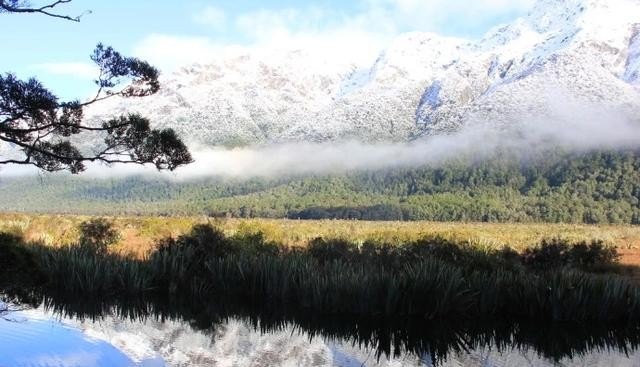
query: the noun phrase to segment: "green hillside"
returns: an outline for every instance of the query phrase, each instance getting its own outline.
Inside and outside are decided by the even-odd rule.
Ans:
[[[131,215],[194,215],[315,219],[332,218],[379,220],[419,220],[452,221],[623,223],[640,225],[640,150],[576,153],[548,152],[528,158],[502,152],[489,159],[475,160],[467,156],[442,165],[357,172],[346,174],[244,179],[207,178],[189,181],[179,181],[156,177],[135,177],[99,179],[84,176],[54,175],[0,179],[0,210],[15,211]]]

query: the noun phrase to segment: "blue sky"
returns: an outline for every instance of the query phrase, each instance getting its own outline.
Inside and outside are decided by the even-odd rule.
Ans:
[[[225,0],[215,1],[193,0],[110,0],[106,1],[86,0],[74,0],[71,4],[60,7],[59,11],[71,15],[77,15],[91,9],[91,14],[84,14],[80,24],[36,15],[14,15],[0,14],[0,43],[5,51],[0,59],[0,71],[13,72],[24,78],[35,76],[64,99],[81,98],[90,94],[93,71],[88,56],[99,41],[112,46],[124,54],[145,58],[166,72],[178,66],[198,61],[202,62],[224,49],[235,45],[269,48],[291,43],[308,47],[326,47],[328,52],[338,49],[351,51],[356,56],[377,52],[386,42],[402,32],[415,31],[428,31],[456,37],[479,38],[491,27],[511,20],[527,12],[534,0],[319,0],[305,1],[283,0]],[[41,0],[31,0],[32,5],[47,3]],[[340,42],[345,47],[330,47]]]

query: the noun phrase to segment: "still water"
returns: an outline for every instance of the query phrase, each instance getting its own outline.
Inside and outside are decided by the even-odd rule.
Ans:
[[[160,366],[446,366],[640,366],[637,329],[574,329],[566,325],[531,329],[518,324],[494,329],[483,326],[465,328],[441,323],[437,325],[389,324],[372,326],[341,320],[332,323],[321,320],[307,320],[296,323],[296,318],[271,318],[203,312],[192,313],[159,311],[148,305],[129,307],[95,307],[88,310],[48,303],[37,307],[28,307],[0,313],[0,367],[36,366],[77,367]]]

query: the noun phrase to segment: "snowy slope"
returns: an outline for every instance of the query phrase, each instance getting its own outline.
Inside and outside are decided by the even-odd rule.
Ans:
[[[92,339],[103,340],[112,344],[134,361],[151,366],[149,362],[164,361],[166,366],[184,367],[209,366],[272,366],[292,367],[296,366],[337,367],[390,367],[429,366],[432,358],[427,354],[420,357],[408,354],[389,358],[383,356],[378,360],[375,350],[361,347],[350,342],[326,339],[317,335],[313,337],[293,326],[283,326],[281,330],[263,333],[255,329],[246,322],[235,319],[214,325],[210,333],[194,330],[184,323],[173,321],[158,322],[154,321],[138,322],[125,321],[115,318],[107,317],[98,322],[70,322],[81,329]],[[565,358],[557,364],[539,355],[532,349],[507,348],[502,351],[493,344],[464,352],[453,352],[440,366],[523,366],[550,367],[555,365],[570,366],[637,366],[639,355],[636,350],[627,355],[613,351],[594,351],[571,359]]]
[[[166,366],[184,367],[229,366],[281,366],[285,367],[308,366],[339,366],[343,367],[362,366],[399,366],[406,365],[398,358],[387,360],[368,357],[372,352],[346,344],[325,340],[317,336],[312,338],[309,334],[295,329],[291,326],[268,334],[257,331],[245,322],[233,319],[221,324],[216,324],[210,332],[196,331],[184,323],[173,321],[158,322],[154,321],[138,322],[125,321],[116,318],[106,317],[99,323],[70,321],[66,322],[83,330],[86,335],[93,339],[105,341],[113,345],[134,361],[146,366],[145,362],[162,360]],[[418,359],[414,357],[405,357],[407,365],[418,365]]]
[[[305,366],[324,367],[377,367],[430,366],[432,358],[426,350],[420,357],[407,352],[391,358],[383,354],[378,359],[375,347],[360,345],[356,342],[327,338],[317,333],[311,334],[294,325],[283,324],[277,330],[261,331],[252,322],[234,318],[212,324],[208,330],[193,329],[189,321],[132,318],[107,314],[94,318],[77,319],[46,311],[42,308],[7,313],[0,317],[0,338],[4,343],[0,345],[0,364],[27,366],[90,366],[133,365],[143,367],[274,366],[289,367]],[[489,344],[451,349],[445,361],[440,359],[438,366],[535,366],[539,367],[562,366],[638,366],[640,353],[631,346],[625,351],[600,347],[584,353],[577,353],[573,359],[564,358],[556,363],[542,356],[532,347],[508,347]]]
[[[614,108],[630,115],[638,115],[640,107],[640,0],[540,0],[526,17],[492,30],[479,41],[468,41],[421,33],[410,33],[399,36],[368,65],[332,55],[319,55],[311,50],[294,49],[273,51],[242,49],[227,53],[210,62],[189,66],[163,79],[163,86],[158,95],[143,99],[111,100],[89,111],[88,118],[95,120],[126,112],[144,112],[157,126],[173,126],[187,141],[208,144],[237,144],[294,141],[319,141],[353,139],[365,141],[406,140],[421,134],[429,134],[456,129],[465,124],[484,123],[502,125],[553,117],[562,111],[565,99],[573,106],[585,103]]]
[[[634,25],[631,39],[630,40],[627,60],[625,64],[625,72],[624,70],[623,80],[634,85],[638,86],[640,83],[640,22]]]
[[[424,95],[433,95],[434,87],[439,91],[438,98],[428,98],[418,107],[417,121],[432,130],[447,130],[465,123],[486,122],[494,124],[530,121],[531,117],[540,118],[552,118],[561,111],[563,102],[582,103],[620,109],[630,114],[637,113],[639,105],[638,91],[630,85],[637,81],[638,59],[638,23],[640,19],[640,0],[539,0],[528,16],[509,25],[493,30],[478,43],[471,44],[455,65],[437,78],[426,91]]]

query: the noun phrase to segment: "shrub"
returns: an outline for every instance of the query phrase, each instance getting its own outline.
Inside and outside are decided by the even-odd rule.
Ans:
[[[562,239],[554,239],[550,240],[543,240],[539,246],[526,249],[522,256],[522,263],[527,266],[539,270],[553,269],[568,266],[588,270],[610,265],[615,264],[618,260],[619,255],[614,247],[606,246],[603,241],[595,240],[588,243],[583,241],[575,244],[571,244],[567,241]]]
[[[399,247],[387,243],[368,240],[364,242],[360,249],[361,258],[370,263],[376,263],[388,266],[399,266],[399,253],[398,251]]]
[[[401,250],[405,258],[410,261],[431,258],[435,258],[452,263],[456,263],[462,261],[465,256],[465,250],[462,245],[439,236],[434,236],[432,237],[426,237],[402,246]]]
[[[522,263],[529,267],[541,270],[561,267],[567,264],[569,245],[565,240],[555,239],[550,241],[544,240],[542,242],[539,246],[525,249],[522,256]]]
[[[237,235],[231,238],[230,239],[231,243],[234,248],[234,253],[238,253],[247,256],[255,256],[264,255],[275,256],[284,251],[283,247],[273,242],[267,241],[263,233],[261,232]]]
[[[108,247],[117,243],[120,239],[120,235],[111,222],[104,218],[96,218],[80,223],[79,228],[80,234],[79,243],[82,248],[94,253],[103,255],[107,253]]]
[[[614,247],[608,246],[601,240],[594,240],[589,243],[583,242],[573,245],[569,251],[570,259],[569,261],[571,265],[581,268],[587,269],[614,264],[618,261],[619,255]]]
[[[341,260],[349,261],[354,259],[359,253],[358,246],[354,243],[344,239],[332,239],[316,238],[310,241],[306,250],[312,257],[323,263],[330,261]]]
[[[222,231],[208,224],[200,224],[193,227],[189,234],[178,237],[178,244],[182,246],[188,247],[194,250],[196,256],[204,260],[209,257],[221,257],[229,254],[234,251],[233,247]]]

